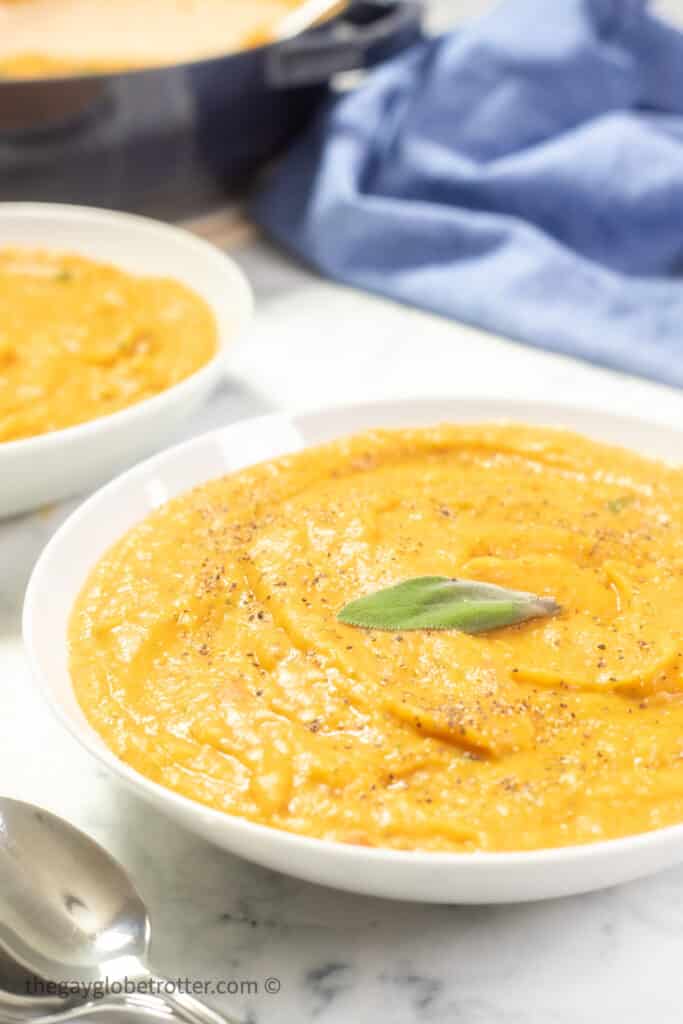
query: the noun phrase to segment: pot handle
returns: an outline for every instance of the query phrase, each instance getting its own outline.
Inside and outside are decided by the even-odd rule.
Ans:
[[[377,0],[366,0],[361,3],[353,3],[347,13],[325,26],[310,30],[300,35],[271,46],[266,63],[266,73],[268,84],[275,88],[288,88],[324,84],[336,73],[369,67],[398,53],[422,38],[421,20],[422,6],[419,0],[399,0],[393,4]]]

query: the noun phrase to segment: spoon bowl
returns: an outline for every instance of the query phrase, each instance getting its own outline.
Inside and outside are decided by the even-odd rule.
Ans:
[[[9,798],[0,800],[0,944],[18,964],[40,976],[61,982],[93,982],[109,975],[109,963],[123,958],[144,960],[149,945],[150,923],[145,906],[126,874],[110,855],[85,835],[49,812]]]
[[[151,935],[150,919],[142,899],[122,867],[95,841],[52,813],[10,798],[0,798],[0,948],[21,967],[44,979],[66,986],[75,983],[83,985],[84,1000],[89,982],[134,982],[134,991],[163,991],[164,997],[184,1019],[195,1024],[226,1024],[226,1019],[183,991],[174,991],[151,973],[145,963]]]

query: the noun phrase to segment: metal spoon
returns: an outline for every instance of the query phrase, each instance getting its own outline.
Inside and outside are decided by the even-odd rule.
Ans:
[[[56,982],[134,982],[139,993],[146,984],[149,992],[158,991],[183,1019],[194,1024],[236,1024],[185,992],[167,990],[163,979],[151,973],[146,964],[151,928],[146,907],[124,870],[101,846],[62,819],[31,804],[0,797],[0,946],[21,966],[40,977]]]

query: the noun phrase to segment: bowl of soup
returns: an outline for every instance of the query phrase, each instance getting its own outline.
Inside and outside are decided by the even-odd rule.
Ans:
[[[665,426],[548,404],[475,400],[391,403],[248,421],[188,442],[138,466],[96,494],[63,526],[42,554],[28,589],[24,617],[25,640],[40,689],[67,728],[125,783],[184,826],[249,859],[306,879],[374,895],[439,902],[494,902],[558,896],[622,882],[683,859],[683,636],[678,613],[683,595],[681,435]],[[437,578],[537,595],[553,613],[470,631],[441,623],[372,625],[343,617],[348,604],[409,581]]]
[[[40,204],[0,204],[0,515],[7,516],[91,488],[166,441],[179,422],[202,402],[220,379],[251,314],[251,292],[239,268],[219,250],[184,231],[135,216],[81,208]]]

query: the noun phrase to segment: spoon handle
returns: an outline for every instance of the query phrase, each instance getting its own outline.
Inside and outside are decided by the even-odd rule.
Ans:
[[[156,990],[162,992],[165,1000],[187,1024],[242,1024],[236,1017],[228,1017],[214,1010],[200,1000],[185,992],[168,991],[163,978],[153,975]]]

